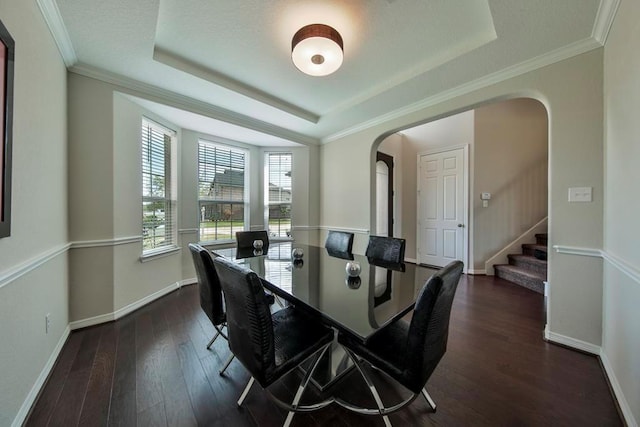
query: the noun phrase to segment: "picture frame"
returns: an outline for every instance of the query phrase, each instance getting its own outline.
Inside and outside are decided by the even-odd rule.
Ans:
[[[15,43],[13,39],[4,24],[0,20],[0,238],[6,237],[10,236],[11,226],[11,185],[12,163],[12,143],[13,99],[15,47]]]

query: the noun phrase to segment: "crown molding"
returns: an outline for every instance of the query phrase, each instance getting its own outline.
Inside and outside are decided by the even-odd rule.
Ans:
[[[154,45],[153,58],[156,61],[178,70],[238,93],[292,115],[312,123],[317,123],[320,119],[319,115],[288,102],[263,91],[201,65]]]
[[[70,67],[77,63],[78,59],[76,54],[70,37],[65,26],[55,0],[36,0],[45,21],[51,33],[66,66]]]
[[[458,86],[404,107],[393,111],[321,139],[322,144],[328,143],[384,123],[410,114],[483,88],[521,75],[552,64],[587,52],[602,46],[598,41],[590,37],[537,57],[506,68],[483,77]]]
[[[596,17],[592,33],[593,38],[602,45],[605,44],[610,30],[620,3],[620,0],[601,0]]]
[[[68,68],[69,72],[118,86],[122,92],[174,107],[180,109],[222,121],[301,144],[311,146],[320,144],[319,139],[293,131],[256,119],[183,95],[113,73],[82,63],[78,63]]]

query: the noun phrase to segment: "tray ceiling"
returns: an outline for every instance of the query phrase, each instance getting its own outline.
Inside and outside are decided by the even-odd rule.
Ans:
[[[265,0],[149,0],[131,2],[127,0],[38,0],[71,71],[117,83],[170,105],[196,115],[201,128],[205,117],[221,120],[296,142],[318,143],[426,103],[474,82],[510,76],[601,46],[618,0],[574,0],[552,1],[510,0],[358,0],[351,1]],[[301,26],[316,22],[331,25],[341,33],[344,41],[345,63],[336,73],[325,77],[311,77],[299,72],[290,60],[291,37]],[[189,124],[183,115],[180,121]]]

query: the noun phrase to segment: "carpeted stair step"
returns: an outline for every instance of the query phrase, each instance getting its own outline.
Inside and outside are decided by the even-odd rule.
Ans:
[[[546,280],[546,276],[512,265],[507,265],[503,264],[494,266],[496,276],[512,282],[541,294],[544,294],[544,281]]]
[[[540,233],[535,235],[537,244],[547,246],[548,244],[548,233]]]
[[[508,256],[509,264],[513,265],[540,275],[546,278],[547,274],[547,260],[541,260],[533,256],[529,255],[512,254]]]
[[[534,251],[537,250],[547,253],[548,249],[546,245],[534,244],[523,244],[522,247],[522,251],[524,255],[527,255],[534,256]]]

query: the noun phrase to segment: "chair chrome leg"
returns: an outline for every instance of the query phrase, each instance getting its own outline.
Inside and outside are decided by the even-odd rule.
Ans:
[[[218,329],[216,333],[214,336],[209,342],[206,347],[207,349],[211,349],[210,348],[213,343],[217,338],[220,334],[220,332]]]
[[[317,367],[319,362],[327,350],[331,345],[331,343],[329,343],[317,354],[312,364],[312,367],[306,373],[297,390],[291,405],[294,411],[290,411],[287,415],[284,425],[284,427],[289,427],[294,415],[299,402],[314,372]]]
[[[369,377],[360,366],[360,364],[358,363],[356,355],[349,350],[345,348],[345,350],[353,360],[356,367],[359,372],[366,383],[379,409],[379,412],[383,417],[384,422],[386,427],[391,427],[392,425],[387,415],[384,415],[385,407],[379,394],[375,386]]]
[[[434,413],[436,410],[436,405],[435,403],[429,394],[427,393],[426,388],[422,388],[422,393],[427,402],[433,411]]]
[[[285,308],[285,304],[282,301],[276,294],[272,294],[274,297],[275,301],[278,305],[281,308]]]
[[[240,397],[237,403],[238,406],[241,406],[243,402],[248,394],[255,380],[254,377],[251,377],[248,383]]]
[[[226,370],[227,369],[234,358],[235,357],[233,353],[229,356],[229,357],[225,363],[224,367],[219,371],[219,375],[223,376]]]

